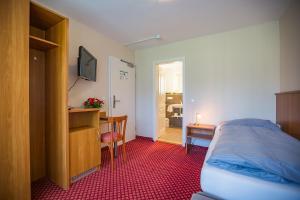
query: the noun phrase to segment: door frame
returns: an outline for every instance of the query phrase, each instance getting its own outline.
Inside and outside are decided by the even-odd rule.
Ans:
[[[158,70],[158,65],[161,64],[169,63],[173,62],[178,61],[182,62],[182,81],[183,105],[183,112],[182,133],[182,146],[185,146],[186,132],[185,128],[186,124],[186,118],[184,113],[186,113],[186,93],[185,95],[186,89],[186,84],[185,80],[186,80],[185,76],[186,72],[185,61],[185,57],[178,57],[174,58],[168,59],[154,61],[152,70],[153,72],[153,103],[152,107],[153,121],[153,130],[152,137],[153,141],[157,141],[158,137],[158,116],[158,101],[157,101],[159,89]]]
[[[111,105],[112,107],[111,92],[111,73],[112,73],[111,71],[112,63],[111,59],[115,58],[118,59],[118,58],[113,56],[109,56],[108,59],[108,67],[107,65],[108,70],[107,68],[108,74],[108,80],[107,78],[108,84],[107,83],[108,87],[108,97],[107,102],[108,108],[107,106],[108,111],[108,115],[111,116],[112,112],[112,108]]]

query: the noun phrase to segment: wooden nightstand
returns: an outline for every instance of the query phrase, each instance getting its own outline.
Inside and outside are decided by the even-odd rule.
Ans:
[[[212,140],[216,126],[215,125],[199,124],[190,124],[187,126],[186,135],[186,153],[188,153],[190,143],[191,143],[192,138],[199,139]]]

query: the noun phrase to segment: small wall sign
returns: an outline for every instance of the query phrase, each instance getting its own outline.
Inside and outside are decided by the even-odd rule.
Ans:
[[[128,72],[122,71],[121,69],[120,74],[120,80],[123,80],[128,79]]]

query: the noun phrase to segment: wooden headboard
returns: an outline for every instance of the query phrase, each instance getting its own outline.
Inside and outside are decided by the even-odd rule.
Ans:
[[[277,93],[276,96],[276,122],[282,126],[282,130],[292,136],[300,140],[300,90],[298,91],[294,91]]]

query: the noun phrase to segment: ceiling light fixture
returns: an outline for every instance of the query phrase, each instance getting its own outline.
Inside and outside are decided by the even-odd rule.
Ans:
[[[160,35],[158,34],[156,35],[142,39],[132,42],[124,44],[125,46],[129,46],[135,44],[140,43],[151,40],[157,40],[161,39]]]

